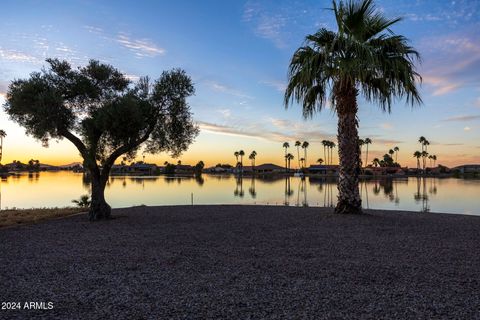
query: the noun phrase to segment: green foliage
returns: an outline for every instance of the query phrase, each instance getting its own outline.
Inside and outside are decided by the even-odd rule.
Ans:
[[[186,98],[195,92],[190,79],[183,70],[176,69],[163,72],[158,80],[151,84],[148,78],[142,78],[137,84],[133,84],[119,71],[111,66],[92,60],[87,66],[76,69],[72,68],[68,62],[55,59],[47,59],[50,68],[31,74],[30,78],[13,81],[9,86],[5,110],[12,120],[23,126],[28,134],[40,140],[47,146],[49,140],[66,138],[76,145],[90,168],[98,161],[102,164],[113,164],[116,158],[126,154],[131,159],[143,143],[147,152],[156,153],[166,151],[175,156],[186,150],[198,133],[198,129],[193,122],[191,114]]]
[[[89,207],[91,202],[90,199],[89,195],[83,195],[77,200],[72,200],[72,203],[75,203],[78,207],[82,208],[86,208]]]
[[[199,161],[196,165],[195,164],[194,171],[196,175],[201,175],[202,173],[202,171],[204,167],[205,166],[203,161]]]
[[[176,166],[173,164],[167,163],[165,167],[164,172],[166,174],[174,174],[175,172]]]
[[[415,71],[414,62],[419,59],[419,54],[408,44],[408,40],[400,35],[395,35],[389,27],[402,19],[387,19],[375,7],[372,0],[333,2],[333,9],[338,30],[335,32],[322,28],[315,33],[306,37],[306,43],[296,51],[291,60],[289,68],[289,81],[285,94],[284,102],[287,108],[291,100],[302,104],[304,117],[311,117],[314,113],[323,109],[329,98],[333,107],[337,111],[338,93],[352,86],[361,92],[368,102],[377,102],[385,112],[390,110],[393,99],[405,97],[410,104],[420,103],[421,99],[416,85],[421,76]]]

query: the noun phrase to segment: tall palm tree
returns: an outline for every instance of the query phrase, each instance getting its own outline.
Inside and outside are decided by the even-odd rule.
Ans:
[[[284,102],[286,107],[292,102],[302,103],[303,115],[306,119],[324,108],[328,97],[338,117],[338,137],[340,166],[338,186],[339,193],[335,213],[362,213],[358,183],[359,165],[360,165],[358,139],[357,95],[361,92],[368,102],[377,102],[383,111],[390,111],[392,102],[397,98],[405,97],[410,104],[421,103],[420,95],[416,86],[419,75],[415,70],[414,62],[419,56],[403,36],[394,34],[390,27],[402,19],[389,19],[376,9],[373,0],[338,2],[333,0],[333,9],[338,30],[334,32],[322,28],[312,35],[307,35],[305,45],[297,50],[291,59]]]
[[[365,163],[367,166],[368,162],[368,145],[372,143],[372,140],[371,139],[367,137],[364,141],[366,146],[366,156]]]
[[[391,148],[388,152],[388,153],[390,156],[391,158],[392,156],[392,155],[396,152],[392,149]]]
[[[287,155],[288,149],[290,146],[288,142],[284,142],[283,145],[284,150],[285,148],[285,170],[287,173]]]
[[[420,157],[422,157],[422,152],[418,151],[415,151],[413,155],[416,159],[417,157],[417,170],[421,169],[420,168]]]
[[[332,141],[329,142],[330,154],[330,164],[334,163],[333,162],[333,150],[336,146],[336,144]]]
[[[251,152],[249,156],[250,161],[251,159],[252,165],[252,172],[256,171],[255,170],[255,159],[257,154],[255,150]]]
[[[430,145],[430,143],[426,138],[423,143],[424,147],[424,150],[426,154],[424,157],[424,171],[426,167],[426,163],[427,159],[426,161],[428,154],[428,145]]]
[[[304,141],[301,146],[304,151],[304,165],[306,168],[307,164],[307,149],[309,146],[309,142],[305,141]]]
[[[428,158],[430,163],[430,167],[432,167],[433,155],[429,155]]]
[[[6,132],[2,129],[0,129],[0,164],[1,164],[3,152],[3,138],[7,137],[6,136]]]
[[[434,163],[434,167],[436,167],[437,156],[435,155],[433,155],[432,158]]]
[[[245,154],[246,153],[242,150],[239,151],[240,160],[241,170],[243,174],[243,157]]]
[[[236,159],[236,163],[235,166],[237,166],[239,162],[238,160],[239,154],[239,153],[240,152],[236,151],[235,150],[234,155]]]
[[[395,146],[393,150],[395,151],[395,161],[397,164],[398,160],[397,162],[398,156],[398,151],[400,150],[398,146]]]
[[[429,154],[428,153],[425,149],[424,151],[422,151],[421,155],[423,163],[423,170],[425,174],[426,171],[426,160]]]
[[[324,158],[326,161],[327,166],[329,164],[328,162],[328,158],[326,154],[326,148],[328,144],[328,140],[322,140],[321,143],[323,145],[324,151]]]
[[[302,144],[301,142],[297,140],[295,143],[295,147],[297,148],[297,154],[298,168],[300,168],[300,157],[299,150]]]
[[[289,152],[286,156],[286,160],[288,161],[288,171],[290,171],[290,161],[294,159],[294,156],[290,153]]]

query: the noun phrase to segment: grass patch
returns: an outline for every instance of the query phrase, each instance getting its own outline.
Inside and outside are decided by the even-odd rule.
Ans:
[[[77,213],[84,212],[89,209],[82,208],[78,208],[68,207],[66,208],[55,208],[21,209],[9,209],[0,211],[0,228],[14,225],[18,225],[36,223],[41,221],[53,219],[68,216]]]

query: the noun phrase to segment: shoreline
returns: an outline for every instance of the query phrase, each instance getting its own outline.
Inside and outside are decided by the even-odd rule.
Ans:
[[[5,316],[12,319],[41,317],[78,319],[83,318],[227,318],[234,319],[257,318],[334,318],[359,319],[382,318],[475,318],[480,307],[478,292],[480,275],[478,248],[480,241],[480,217],[474,216],[398,211],[368,210],[366,215],[335,215],[330,208],[306,208],[270,206],[207,205],[203,206],[172,206],[113,209],[115,219],[93,223],[87,221],[86,216],[78,215],[19,228],[0,229],[0,265],[9,272],[0,274],[3,287],[2,301],[37,301],[54,302],[52,310],[7,310]]]

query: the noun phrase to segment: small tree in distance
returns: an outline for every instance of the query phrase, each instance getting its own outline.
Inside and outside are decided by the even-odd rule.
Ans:
[[[11,119],[25,128],[26,133],[40,140],[46,147],[50,139],[59,140],[65,138],[74,144],[84,161],[84,166],[91,176],[91,203],[89,213],[89,220],[105,219],[111,217],[111,208],[105,200],[104,192],[111,168],[117,159],[124,155],[131,159],[142,146],[148,153],[170,152],[172,156],[176,157],[186,150],[198,133],[198,127],[194,124],[186,98],[194,94],[194,89],[191,80],[183,70],[177,69],[163,72],[158,80],[151,84],[147,76],[133,84],[120,72],[112,66],[91,60],[87,66],[73,69],[68,62],[55,59],[47,59],[50,68],[32,73],[28,79],[15,80],[10,84],[7,94],[7,101],[4,107]]]

